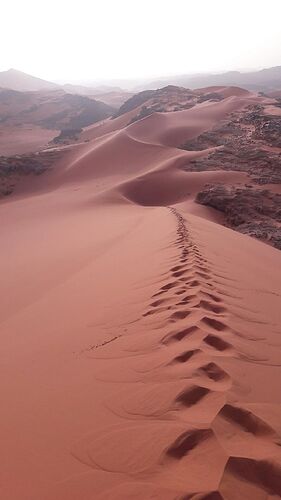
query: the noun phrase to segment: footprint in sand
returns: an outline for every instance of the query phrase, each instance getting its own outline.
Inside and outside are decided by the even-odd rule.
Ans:
[[[183,340],[185,338],[197,332],[200,332],[200,329],[196,326],[191,326],[184,329],[174,333],[166,335],[162,340],[162,343],[167,344]]]
[[[225,351],[232,348],[232,345],[219,337],[215,335],[209,334],[203,339],[206,344],[210,346],[219,351]]]
[[[173,459],[180,460],[198,446],[204,441],[211,438],[214,438],[214,432],[210,429],[196,429],[194,430],[190,430],[183,433],[165,450],[165,456]]]
[[[173,360],[169,362],[169,365],[172,365],[180,363],[185,363],[194,356],[202,352],[200,349],[195,349],[193,350],[189,350],[182,353],[176,356]]]
[[[211,318],[207,316],[206,316],[202,318],[201,322],[209,327],[210,327],[216,330],[217,331],[223,331],[227,329],[227,326],[222,322],[213,318]]]
[[[183,391],[177,396],[175,400],[176,404],[187,407],[190,407],[196,404],[202,400],[206,395],[210,393],[210,390],[204,387],[198,386],[194,386]]]

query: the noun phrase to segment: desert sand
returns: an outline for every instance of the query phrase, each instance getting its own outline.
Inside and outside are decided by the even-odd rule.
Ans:
[[[26,125],[21,127],[17,127],[13,126],[9,127],[3,127],[0,131],[0,149],[1,155],[14,155],[32,152],[37,150],[47,145],[59,132],[58,130],[50,130],[44,129],[38,126]]]
[[[281,498],[281,396],[280,385],[281,343],[280,333],[281,255],[278,250],[221,226],[217,212],[194,203],[195,194],[208,182],[215,180],[238,185],[245,180],[243,173],[230,171],[184,172],[181,167],[203,152],[179,150],[177,146],[209,129],[232,112],[258,100],[257,95],[224,88],[224,100],[217,102],[205,102],[185,111],[153,114],[127,126],[134,112],[90,127],[84,133],[88,142],[69,150],[50,172],[30,183],[23,184],[18,194],[1,202],[1,295],[0,310],[1,332],[1,497],[6,500],[103,500],[156,499],[263,500]]]

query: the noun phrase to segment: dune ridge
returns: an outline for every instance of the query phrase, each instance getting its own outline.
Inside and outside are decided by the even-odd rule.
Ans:
[[[3,464],[1,472],[4,498],[14,500],[21,498],[50,500],[158,498],[166,500],[187,499],[264,500],[281,495],[280,316],[280,254],[277,250],[217,224],[217,214],[209,208],[195,206],[194,199],[199,189],[210,180],[237,183],[245,182],[244,173],[230,171],[184,172],[183,167],[192,159],[208,151],[181,151],[177,146],[209,129],[230,113],[263,98],[227,87],[224,99],[218,102],[205,102],[185,111],[153,114],[129,125],[133,111],[85,130],[89,141],[67,151],[57,162],[54,168],[31,186],[25,184],[14,197],[1,203],[3,243],[0,271],[6,284],[0,307],[2,346],[1,360],[5,376],[1,381],[3,407],[0,430]]]

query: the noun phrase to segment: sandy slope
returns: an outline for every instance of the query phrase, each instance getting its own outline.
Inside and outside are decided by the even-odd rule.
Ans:
[[[31,125],[28,125],[20,127],[4,127],[0,128],[0,155],[5,156],[28,153],[40,149],[46,145],[60,132],[57,130],[50,130]]]
[[[0,205],[2,242],[0,319],[1,323],[1,473],[2,497],[8,500],[176,499],[279,499],[281,490],[280,323],[281,268],[279,251],[216,224],[216,217],[212,211],[191,203],[197,190],[211,179],[235,182],[244,181],[240,173],[227,172],[184,173],[180,168],[198,153],[175,149],[185,137],[193,137],[256,97],[230,96],[218,103],[206,103],[190,110],[164,115],[153,115],[127,127],[123,116],[92,129],[95,138],[67,153],[54,171],[38,180],[35,187]]]

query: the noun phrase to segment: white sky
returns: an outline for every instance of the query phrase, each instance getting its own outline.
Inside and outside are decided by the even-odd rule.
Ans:
[[[176,74],[258,68],[281,65],[281,0],[102,0],[46,0],[3,0],[1,7],[0,51],[0,71],[13,67],[43,78],[52,80],[65,79],[77,80],[90,79],[152,77]]]

